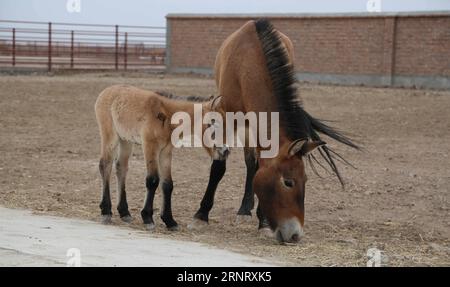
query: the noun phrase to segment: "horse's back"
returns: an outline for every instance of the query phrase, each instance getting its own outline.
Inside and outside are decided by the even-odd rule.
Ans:
[[[107,88],[100,93],[95,105],[95,109],[98,123],[102,134],[115,133],[121,138],[136,143],[141,143],[141,137],[143,129],[150,124],[151,117],[155,110],[160,109],[161,103],[157,94],[153,92],[126,85],[115,85]]]
[[[142,89],[128,85],[114,85],[104,89],[100,94],[95,105],[95,109],[98,110],[105,108],[110,109],[112,105],[117,105],[119,102],[123,104],[128,106],[128,109],[131,109],[131,112],[141,109],[146,105],[158,102],[159,95],[154,92]]]

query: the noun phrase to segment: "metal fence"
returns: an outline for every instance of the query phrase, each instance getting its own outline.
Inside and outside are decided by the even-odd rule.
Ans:
[[[138,69],[163,69],[165,58],[165,27],[113,25],[103,25],[41,22],[0,20],[0,67],[16,67],[45,68],[49,71],[56,69],[113,69],[117,70]]]

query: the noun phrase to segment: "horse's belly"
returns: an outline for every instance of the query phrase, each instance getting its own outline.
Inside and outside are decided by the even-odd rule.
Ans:
[[[114,119],[114,125],[116,132],[118,135],[120,139],[133,143],[142,145],[142,138],[140,130],[141,130],[139,125],[125,125],[122,123],[118,122]]]

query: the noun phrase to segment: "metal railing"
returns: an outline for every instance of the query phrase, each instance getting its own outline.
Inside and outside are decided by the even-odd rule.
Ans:
[[[114,25],[105,25],[41,22],[24,21],[0,20],[0,67],[45,67],[49,71],[56,69],[111,69],[120,70],[135,69],[164,68],[165,54],[165,27]]]

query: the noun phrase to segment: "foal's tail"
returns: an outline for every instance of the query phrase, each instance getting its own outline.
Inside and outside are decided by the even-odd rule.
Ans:
[[[286,46],[283,42],[280,34],[267,19],[260,19],[255,22],[256,31],[266,60],[266,64],[273,88],[273,94],[278,103],[278,107],[281,123],[286,132],[287,136],[292,140],[309,138],[315,140],[321,140],[319,134],[324,134],[337,141],[353,148],[360,149],[349,138],[339,131],[329,126],[320,120],[313,117],[303,109],[302,103],[298,95],[297,84],[294,68],[289,58]],[[338,160],[350,165],[345,159],[325,145],[318,147],[321,156],[327,163],[343,185],[343,180],[335,163],[334,159]],[[321,165],[313,155],[312,157],[315,161]]]
[[[106,158],[110,157],[114,149],[113,146],[115,146],[115,142],[118,138],[115,130],[113,125],[113,121],[111,113],[111,106],[114,99],[117,96],[114,91],[117,89],[117,86],[111,86],[102,91],[99,95],[96,101],[95,106],[95,113],[101,139],[101,157]]]

